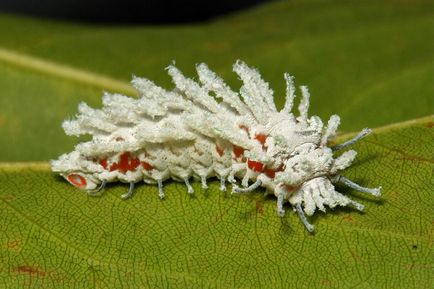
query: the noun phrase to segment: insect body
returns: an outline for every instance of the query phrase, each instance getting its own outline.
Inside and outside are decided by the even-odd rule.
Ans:
[[[309,93],[305,86],[301,87],[301,99],[298,109],[300,115],[296,116],[292,113],[295,91],[292,76],[284,74],[287,86],[285,107],[279,111],[275,107],[272,91],[257,71],[240,61],[236,61],[233,68],[243,82],[239,93],[233,91],[213,72],[204,64],[197,65],[199,83],[187,78],[174,66],[169,66],[167,70],[175,85],[175,90],[166,91],[147,79],[133,78],[132,83],[141,98],[135,99],[117,94],[104,94],[102,109],[92,109],[84,103],[79,104],[79,113],[75,120],[67,120],[62,124],[67,135],[91,134],[92,140],[78,144],[73,152],[63,155],[57,160],[52,161],[52,169],[62,175],[73,185],[95,195],[107,182],[120,181],[131,184],[129,191],[123,195],[124,200],[132,196],[135,182],[143,181],[150,184],[158,184],[159,196],[164,199],[163,182],[169,178],[185,183],[188,193],[194,193],[189,181],[192,177],[201,181],[203,188],[207,188],[207,179],[214,176],[220,179],[220,190],[226,190],[226,181],[232,183],[232,193],[244,193],[263,187],[277,196],[277,214],[284,216],[283,204],[287,201],[291,204],[308,230],[313,232],[313,227],[307,220],[304,214],[311,215],[318,209],[325,212],[325,206],[331,207],[350,205],[361,211],[364,206],[335,191],[334,184],[338,182],[360,191],[379,196],[380,188],[364,188],[341,176],[340,172],[350,166],[356,155],[355,150],[348,150],[336,158],[333,153],[349,146],[371,132],[366,128],[353,139],[331,148],[327,146],[327,141],[334,137],[340,121],[337,115],[332,115],[325,127],[318,116],[308,117]],[[237,185],[237,179],[241,180],[241,186]]]

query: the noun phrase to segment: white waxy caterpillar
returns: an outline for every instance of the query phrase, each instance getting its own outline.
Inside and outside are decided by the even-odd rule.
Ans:
[[[277,111],[273,97],[273,92],[257,71],[238,60],[232,68],[244,83],[239,92],[232,91],[205,63],[196,66],[200,82],[187,78],[173,65],[166,68],[175,85],[175,90],[166,91],[149,80],[135,77],[131,82],[141,97],[136,99],[117,94],[104,93],[102,109],[93,109],[84,103],[79,104],[77,119],[64,121],[63,127],[67,135],[92,134],[92,140],[77,145],[74,151],[52,161],[52,170],[60,174],[73,185],[94,195],[104,188],[107,182],[122,181],[130,184],[130,190],[121,197],[126,199],[132,196],[135,183],[141,181],[151,184],[158,184],[159,196],[164,199],[163,182],[169,178],[185,183],[188,193],[194,193],[189,181],[192,177],[201,181],[203,189],[207,189],[207,179],[213,177],[220,178],[220,190],[226,191],[225,181],[232,183],[232,193],[245,193],[263,187],[277,197],[277,215],[284,216],[284,202],[290,202],[309,232],[313,232],[313,226],[307,221],[305,214],[310,216],[318,209],[325,212],[325,207],[352,206],[361,211],[365,207],[336,191],[334,185],[338,182],[359,191],[379,196],[381,187],[372,189],[359,186],[341,175],[341,171],[350,166],[356,155],[354,150],[347,151],[335,158],[334,152],[350,146],[372,131],[363,129],[355,138],[334,147],[327,147],[327,141],[334,137],[340,121],[337,115],[331,116],[325,128],[321,119],[316,116],[308,117],[309,93],[306,86],[301,86],[301,100],[298,107],[299,117],[292,113],[295,94],[293,79],[289,74],[284,75],[287,87],[285,104],[282,110]],[[241,187],[236,184],[236,178],[241,181]]]

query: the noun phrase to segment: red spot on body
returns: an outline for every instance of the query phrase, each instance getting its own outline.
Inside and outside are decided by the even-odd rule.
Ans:
[[[129,168],[129,164],[130,154],[128,152],[124,152],[124,153],[120,155],[120,161],[118,163],[118,170],[123,171],[121,172],[126,172]]]
[[[233,150],[233,152],[235,156],[235,158],[238,158],[244,154],[244,148],[237,146],[234,145]]]
[[[148,170],[148,171],[153,169],[153,166],[146,162],[141,161],[143,162],[141,162],[142,167],[146,170]]]
[[[276,171],[275,170],[266,168],[264,171],[264,172],[269,178],[273,179],[275,176]]]
[[[264,148],[265,148],[265,144],[267,137],[266,135],[262,134],[257,134],[255,137],[255,139],[259,141],[263,147]]]
[[[87,184],[86,179],[82,176],[78,174],[71,174],[67,176],[67,179],[70,183],[79,188],[83,188],[87,186]]]
[[[245,130],[248,135],[249,133],[249,128],[245,125],[239,125],[239,128]]]
[[[105,169],[107,169],[107,164],[108,166],[107,161],[107,159],[103,159],[99,161],[99,164]]]
[[[117,163],[113,163],[110,167],[109,169],[110,171],[114,171],[118,169],[118,164]]]
[[[131,157],[130,153],[129,152],[125,152],[120,155],[120,159],[118,163],[113,163],[110,167],[110,171],[118,170],[123,173],[127,172],[128,171],[134,171],[140,164],[140,160],[136,157]]]
[[[265,167],[264,172],[268,177],[273,179],[275,176],[276,172],[284,171],[283,170],[283,165],[280,165],[279,167],[275,169],[266,168]]]
[[[247,163],[249,168],[254,171],[257,172],[262,172],[264,168],[264,164],[262,163],[250,160],[248,160]]]
[[[219,155],[221,158],[223,156],[224,152],[223,148],[222,148],[217,145],[216,144],[215,150],[216,148],[216,151]]]
[[[131,158],[130,161],[130,169],[135,170],[140,164],[141,163],[139,159],[137,157],[135,158]]]

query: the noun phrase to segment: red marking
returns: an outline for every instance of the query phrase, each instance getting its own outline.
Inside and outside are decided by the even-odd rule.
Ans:
[[[280,165],[278,168],[274,169],[265,168],[264,171],[264,172],[268,177],[273,179],[275,176],[276,172],[284,171],[283,170],[283,165]]]
[[[249,133],[249,128],[245,125],[239,125],[239,128],[245,130],[248,135]]]
[[[275,176],[276,171],[275,170],[266,168],[264,171],[264,172],[269,178],[273,179]]]
[[[133,169],[131,170],[135,170],[141,163],[140,161],[137,157],[135,158],[130,159],[130,167]]]
[[[46,272],[40,270],[39,268],[26,265],[22,265],[24,266],[19,266],[13,269],[14,272],[19,273],[23,273],[32,275],[45,276],[46,274]]]
[[[140,160],[136,157],[132,158],[129,152],[124,152],[124,153],[120,155],[120,159],[118,163],[113,163],[110,167],[110,171],[118,170],[123,173],[127,171],[134,171],[140,164]]]
[[[71,174],[67,176],[67,179],[70,183],[79,188],[85,188],[87,185],[86,179],[82,176],[78,174]]]
[[[233,148],[233,152],[235,156],[235,158],[239,158],[240,156],[244,154],[244,148],[234,145]]]
[[[116,163],[114,163],[110,166],[109,171],[114,171],[118,169],[118,164]]]
[[[215,148],[216,150],[216,152],[220,155],[218,156],[222,157],[224,153],[224,149],[220,147],[219,147],[217,144]]]
[[[256,206],[256,213],[262,215],[263,215],[264,211],[264,206],[262,202],[258,201],[257,200],[255,204]]]
[[[267,138],[267,136],[263,134],[257,134],[255,137],[255,139],[259,141],[259,144],[260,142],[262,146],[265,147],[265,143]]]
[[[250,160],[248,160],[247,163],[248,163],[248,167],[252,170],[256,172],[262,172],[264,168],[264,164],[262,163]]]
[[[141,161],[143,162],[141,162],[142,167],[146,170],[148,170],[148,171],[153,169],[153,166],[146,162]]]
[[[328,287],[332,287],[333,286],[333,282],[331,280],[327,279],[322,279],[321,282],[324,286]]]
[[[347,217],[343,217],[342,220],[349,221],[349,222],[353,221],[353,218],[350,216],[345,216]]]
[[[11,241],[6,244],[7,248],[10,249],[16,249],[20,247],[21,247],[21,241],[17,240],[13,240],[15,241]]]
[[[103,159],[99,161],[99,164],[105,169],[107,169],[107,159]]]

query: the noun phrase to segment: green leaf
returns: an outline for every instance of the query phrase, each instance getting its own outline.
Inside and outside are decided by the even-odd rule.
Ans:
[[[432,93],[433,51],[430,39],[434,38],[434,6],[432,1],[337,1],[286,1],[269,3],[244,12],[198,25],[158,26],[101,26],[52,21],[0,14],[0,161],[31,161],[53,159],[63,152],[70,151],[78,141],[63,134],[60,125],[63,120],[75,116],[79,101],[85,101],[96,107],[101,107],[102,89],[132,94],[128,84],[132,74],[146,77],[169,89],[173,87],[164,69],[173,60],[188,76],[194,76],[194,64],[202,61],[207,63],[235,89],[241,86],[230,66],[239,58],[258,68],[275,91],[276,102],[282,107],[284,92],[283,72],[289,72],[295,76],[297,85],[308,84],[312,94],[311,112],[325,119],[337,113],[342,117],[341,130],[356,131],[366,127],[374,127],[432,114],[433,102]]]
[[[0,160],[13,162],[0,164],[0,288],[377,288],[426,288],[432,281],[432,247],[433,117],[400,122],[432,114],[433,102],[432,94],[433,52],[431,43],[434,33],[433,1],[307,1],[274,2],[240,13],[201,24],[158,27],[142,26],[102,26],[67,23],[0,14]],[[308,84],[312,95],[311,111],[324,119],[335,113],[342,116],[342,131],[357,131],[364,127],[389,126],[378,129],[355,147],[359,152],[357,161],[344,175],[366,186],[383,186],[383,197],[375,198],[340,187],[340,190],[366,206],[366,212],[362,214],[348,208],[339,208],[310,218],[317,232],[309,235],[289,206],[285,218],[276,217],[274,197],[263,197],[261,191],[238,197],[218,191],[218,182],[211,182],[209,190],[203,191],[197,183],[193,184],[197,194],[193,197],[187,194],[184,186],[175,182],[165,183],[167,199],[160,202],[155,186],[139,185],[132,200],[122,201],[120,196],[128,187],[112,183],[101,197],[92,198],[68,185],[63,179],[51,173],[47,162],[27,162],[52,159],[71,149],[81,140],[65,136],[60,126],[62,120],[75,116],[79,102],[83,101],[100,108],[102,89],[134,95],[128,83],[132,74],[146,77],[169,89],[173,87],[164,69],[173,60],[188,76],[194,76],[194,64],[204,61],[235,89],[241,84],[231,70],[232,63],[239,58],[258,68],[276,92],[275,97],[279,107],[283,104],[284,89],[283,72],[289,72],[296,76],[297,84]],[[345,134],[338,141],[350,136]]]
[[[248,195],[236,196],[220,192],[216,181],[204,192],[198,183],[193,184],[196,191],[194,198],[187,194],[184,185],[173,182],[166,183],[167,199],[160,201],[156,186],[140,185],[133,198],[127,201],[120,200],[120,196],[128,188],[119,184],[111,185],[101,197],[89,197],[50,172],[47,163],[0,165],[0,217],[2,227],[0,237],[0,288],[7,288],[426,288],[432,280],[432,196],[434,161],[432,148],[434,116],[377,130],[354,147],[359,153],[357,162],[345,172],[346,176],[366,186],[383,186],[383,197],[376,198],[344,188],[339,189],[366,206],[366,213],[361,213],[348,208],[338,208],[325,214],[318,213],[311,220],[317,229],[314,235],[308,233],[289,206],[285,217],[281,218],[276,215],[275,197],[264,197],[260,191]]]

